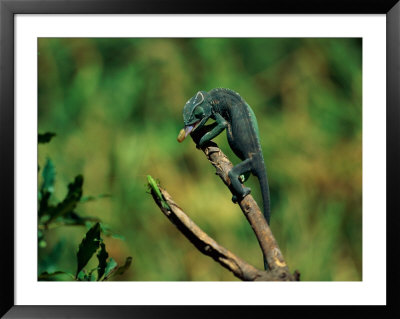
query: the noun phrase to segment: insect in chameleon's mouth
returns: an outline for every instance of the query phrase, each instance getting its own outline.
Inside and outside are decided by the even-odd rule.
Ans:
[[[199,121],[195,123],[194,124],[185,126],[180,132],[177,139],[179,141],[177,142],[182,142],[191,132],[195,130],[200,123],[202,121]]]
[[[199,121],[195,123],[191,126],[189,126],[190,129],[187,133],[187,129],[186,132],[186,136],[190,133],[195,130],[200,123],[202,121]]]

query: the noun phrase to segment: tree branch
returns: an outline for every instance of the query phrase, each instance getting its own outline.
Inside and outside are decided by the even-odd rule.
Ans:
[[[296,271],[292,276],[275,239],[261,211],[256,202],[250,194],[244,197],[239,203],[243,212],[255,233],[263,253],[269,266],[267,271],[259,270],[238,257],[227,249],[221,246],[210,237],[195,224],[182,210],[173,200],[166,190],[158,187],[163,197],[160,199],[153,188],[151,192],[155,201],[162,211],[177,227],[202,253],[211,257],[233,273],[237,277],[243,280],[282,281],[298,281],[300,274]],[[226,156],[218,147],[214,142],[209,142],[200,148],[203,151],[207,158],[216,169],[216,173],[232,192],[231,183],[227,173],[232,169],[233,165]],[[170,206],[163,205],[163,200]]]
[[[259,270],[238,257],[227,249],[220,245],[191,220],[185,212],[175,203],[167,191],[159,187],[159,189],[165,201],[168,205],[170,209],[166,208],[166,206],[162,204],[162,200],[152,191],[151,193],[155,201],[163,213],[198,250],[204,254],[212,258],[233,273],[238,278],[245,281],[266,281],[281,280],[272,273]]]
[[[295,278],[291,275],[282,254],[274,237],[259,207],[250,193],[242,199],[239,204],[243,212],[255,233],[263,253],[267,261],[269,267],[272,272],[276,272],[283,279],[288,278],[288,280],[292,280],[297,279],[298,275],[296,272]],[[218,147],[214,142],[208,142],[207,144],[200,148],[204,153],[209,161],[216,169],[216,173],[228,187],[232,193],[231,182],[228,173],[233,167],[233,165],[222,151]]]

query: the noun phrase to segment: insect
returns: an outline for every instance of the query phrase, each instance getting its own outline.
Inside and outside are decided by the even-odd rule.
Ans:
[[[161,204],[164,209],[171,210],[170,206],[168,204],[165,200],[159,188],[158,184],[155,179],[154,179],[149,175],[147,175],[148,184],[151,192],[159,199]]]

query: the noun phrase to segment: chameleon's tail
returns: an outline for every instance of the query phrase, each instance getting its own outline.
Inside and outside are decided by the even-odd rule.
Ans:
[[[257,171],[257,176],[259,180],[262,197],[263,203],[264,216],[269,226],[270,222],[270,197],[268,181],[267,176],[265,169],[264,169]]]
[[[260,169],[262,170],[258,170],[257,174],[256,174],[259,180],[262,196],[263,202],[264,216],[269,226],[270,222],[270,198],[268,181],[266,171],[265,169]],[[268,270],[268,264],[264,255],[264,266],[265,270]]]

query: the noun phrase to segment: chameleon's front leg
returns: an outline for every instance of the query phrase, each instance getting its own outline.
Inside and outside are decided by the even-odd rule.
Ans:
[[[218,135],[225,129],[227,128],[228,124],[228,123],[221,115],[217,113],[215,116],[216,123],[215,127],[205,134],[203,136],[200,140],[198,144],[200,147],[204,145],[207,142],[211,140]]]
[[[204,125],[203,127],[197,129],[190,134],[197,148],[199,148],[199,143],[201,139],[205,134],[209,132],[217,126],[217,123],[215,122],[213,123],[208,125]]]

